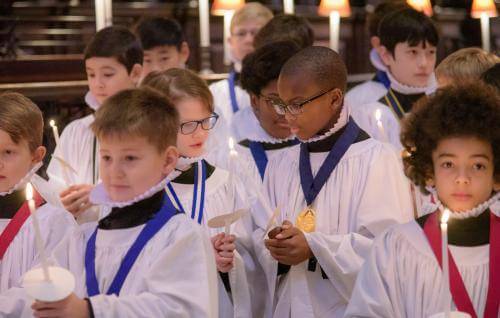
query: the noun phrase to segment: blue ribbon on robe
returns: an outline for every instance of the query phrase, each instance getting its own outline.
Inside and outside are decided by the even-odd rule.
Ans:
[[[307,147],[307,143],[301,143],[300,148],[299,170],[302,189],[308,206],[312,204],[320,191],[341,159],[348,149],[355,141],[359,135],[360,129],[353,119],[349,117],[349,120],[344,131],[335,143],[320,168],[315,178],[313,175],[310,160],[310,155]]]
[[[201,224],[203,217],[205,199],[206,179],[206,163],[203,159],[199,164],[201,165],[201,170],[202,174],[201,178],[201,182],[199,182],[198,177],[198,162],[194,167],[194,184],[192,205],[191,218],[194,220],[196,216],[197,199],[198,189],[198,184],[200,183],[201,190],[199,211],[197,220],[198,224]],[[184,208],[177,195],[173,187],[170,182],[166,185],[171,194],[177,206],[181,212],[186,213]]]
[[[236,75],[235,71],[231,71],[229,74],[228,80],[228,84],[230,97],[231,105],[233,113],[236,113],[239,109],[239,108],[236,96],[235,85],[235,79]]]
[[[376,73],[376,80],[382,84],[383,84],[386,89],[389,89],[391,84],[390,80],[386,72],[379,70],[377,70]]]
[[[263,145],[259,142],[254,141],[250,141],[249,143],[249,147],[252,155],[257,167],[262,180],[264,179],[264,176],[266,168],[268,163],[268,159],[265,151]]]
[[[146,224],[126,254],[106,294],[110,295],[114,294],[118,296],[123,285],[132,267],[145,246],[162,228],[172,217],[178,213],[167,195],[164,195],[163,205],[159,212],[151,219]],[[98,229],[97,227],[86,244],[85,259],[86,281],[87,293],[89,297],[101,294],[99,289],[98,280],[96,275],[95,264],[96,237]]]

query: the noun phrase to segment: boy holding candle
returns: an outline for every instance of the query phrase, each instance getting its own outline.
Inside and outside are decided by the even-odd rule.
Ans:
[[[493,89],[481,83],[454,85],[441,89],[433,96],[419,102],[410,116],[404,120],[401,140],[405,148],[411,155],[405,158],[408,176],[425,191],[433,192],[435,200],[427,209],[428,214],[406,224],[393,227],[377,240],[359,275],[347,312],[346,317],[427,317],[454,308],[475,317],[498,318],[500,297],[497,290],[500,283],[498,272],[500,257],[500,204],[499,200],[500,180],[500,131],[492,127],[500,127],[500,99]],[[441,216],[446,208],[450,213],[446,234],[449,245],[449,278],[441,270],[442,247],[439,229]],[[446,301],[450,291],[445,288],[449,279],[453,303]]]
[[[134,35],[125,27],[113,26],[100,30],[87,45],[84,55],[87,76],[92,102],[89,104],[95,111],[106,99],[122,90],[134,87],[138,82],[141,75],[143,55],[141,45]],[[65,184],[60,195],[62,203],[68,211],[77,216],[91,207],[89,200],[89,193],[99,179],[98,168],[98,145],[97,140],[90,127],[94,119],[94,113],[83,118],[71,122],[64,130],[53,154],[63,159],[79,174],[71,179],[72,185]],[[53,158],[48,167],[47,172],[52,181],[64,184],[64,172],[60,161]]]
[[[178,174],[174,172],[178,157],[178,151],[175,145],[179,123],[178,114],[173,105],[162,95],[150,89],[143,88],[123,91],[109,98],[97,112],[92,128],[100,143],[100,170],[103,182],[92,190],[91,197],[94,202],[112,210],[98,222],[87,223],[75,229],[53,250],[52,257],[56,264],[71,271],[76,279],[76,290],[66,299],[56,302],[35,302],[32,306],[35,317],[217,317],[217,303],[215,262],[209,240],[202,229],[185,214],[176,209],[164,190],[167,182]],[[17,315],[27,303],[20,298],[20,290],[12,290],[3,295],[11,304],[9,314]],[[0,314],[5,300],[0,299]]]
[[[266,224],[259,224],[260,228],[254,234],[254,242],[259,258],[265,270],[271,294],[269,303],[273,308],[268,312],[276,317],[342,317],[348,302],[356,276],[370,248],[373,238],[395,223],[407,222],[411,217],[411,203],[408,184],[399,166],[398,158],[390,146],[370,138],[357,125],[349,115],[349,110],[343,103],[347,77],[347,70],[339,55],[329,48],[313,46],[300,51],[287,61],[281,70],[277,85],[280,101],[276,107],[285,117],[293,133],[301,140],[300,145],[289,148],[269,162],[264,182],[264,187],[272,206],[281,208],[280,225],[264,240]],[[396,209],[386,213],[388,207]]]
[[[353,117],[366,132],[373,138],[393,144],[397,149],[401,148],[399,137],[400,128],[399,121],[411,110],[413,103],[435,89],[435,83],[434,68],[436,60],[436,47],[438,43],[438,36],[437,31],[431,19],[424,14],[413,9],[409,8],[391,12],[384,16],[379,25],[378,34],[380,38],[379,54],[384,64],[387,68],[387,75],[390,81],[390,86],[387,93],[376,102],[366,104],[359,107],[352,107]],[[386,135],[382,134],[377,121],[382,123]],[[377,110],[381,112],[380,120],[374,117]]]
[[[243,61],[241,76],[242,87],[250,94],[251,107],[242,110],[234,117],[239,124],[234,126],[233,130],[237,140],[241,140],[235,147],[239,155],[237,159],[233,161],[233,168],[228,164],[227,151],[220,151],[214,160],[215,164],[232,169],[235,174],[245,170],[247,176],[253,178],[253,184],[261,185],[269,159],[291,146],[297,144],[295,137],[291,133],[284,116],[276,113],[273,102],[278,99],[277,84],[279,73],[284,63],[292,56],[299,51],[299,47],[292,41],[282,41],[268,44],[247,55]],[[249,187],[248,192],[251,196],[255,196],[255,189]],[[248,118],[246,122],[237,119],[241,117]]]
[[[40,256],[35,246],[35,237],[32,225],[32,218],[26,202],[25,188],[28,182],[33,183],[37,188],[44,184],[40,177],[35,176],[36,171],[40,168],[46,149],[42,146],[43,130],[43,122],[42,113],[34,103],[27,98],[17,93],[5,93],[0,95],[0,292],[19,285],[22,275],[38,262]],[[51,249],[60,241],[66,232],[75,224],[70,214],[47,204],[38,192],[35,192],[36,214],[43,229],[42,236],[46,248]]]
[[[141,21],[136,29],[136,33],[142,45],[144,52],[142,75],[143,78],[152,71],[163,71],[172,68],[184,68],[190,53],[189,47],[186,41],[180,24],[176,20],[160,17],[146,19]]]

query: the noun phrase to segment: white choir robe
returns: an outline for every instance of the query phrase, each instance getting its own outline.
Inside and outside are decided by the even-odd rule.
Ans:
[[[147,244],[132,267],[124,283],[119,295],[97,295],[89,298],[96,318],[133,317],[208,317],[217,318],[217,293],[213,291],[217,283],[214,255],[208,238],[202,229],[184,214],[179,214],[172,217],[169,221]],[[124,257],[144,226],[140,225],[132,228],[113,230],[98,230],[96,240],[96,274],[101,293],[107,291]],[[90,222],[76,228],[61,241],[52,252],[51,259],[54,263],[72,272],[76,280],[75,294],[81,298],[88,297],[85,280],[85,251],[87,242],[96,227],[97,222]],[[32,301],[26,295],[22,288],[9,290],[0,296],[0,316],[15,317],[32,317],[30,308]]]
[[[274,304],[272,314],[268,311],[266,315],[276,317],[343,317],[358,272],[371,246],[373,238],[393,224],[407,222],[412,218],[412,206],[409,185],[403,174],[400,162],[390,146],[370,138],[351,145],[340,161],[319,193],[313,204],[316,215],[316,230],[312,233],[305,233],[308,244],[318,263],[315,273],[307,270],[308,260],[292,267],[284,277],[277,277],[277,264],[263,244],[264,231],[266,224],[259,224],[260,228],[254,232],[254,240],[255,248],[266,274],[271,297],[268,304]],[[298,214],[307,206],[300,183],[299,164],[300,146],[294,146],[271,161],[266,172],[264,185],[272,207],[278,207],[281,211],[279,223],[286,219],[294,223]],[[314,176],[328,154],[324,153],[311,153],[311,164]],[[322,279],[321,266],[329,279]]]
[[[366,104],[378,101],[381,98],[386,94],[388,90],[383,84],[372,79],[364,82],[352,88],[346,93],[344,100],[355,107],[361,107]],[[372,48],[369,57],[372,65],[378,70],[382,71],[387,72],[387,67],[383,63],[375,49]]]
[[[0,294],[10,288],[20,286],[23,275],[40,261],[40,256],[36,246],[35,235],[32,216],[30,215],[22,226],[5,253],[2,260],[0,260]],[[51,251],[61,240],[65,235],[76,223],[72,216],[63,209],[45,203],[36,210],[36,214],[39,221],[42,238],[44,245],[46,251]],[[11,220],[12,219],[0,219],[0,232],[1,234]]]
[[[416,221],[411,221],[406,224],[394,226],[377,239],[359,274],[345,317],[423,318],[445,311],[446,305],[445,292],[442,271],[422,229]],[[487,296],[489,273],[489,244],[475,247],[464,247],[448,245],[452,254],[478,317],[483,317]],[[500,216],[500,204],[496,209],[492,209],[493,213]]]
[[[232,108],[230,95],[229,90],[229,83],[227,79],[225,79],[213,83],[208,86],[214,98],[214,103],[216,110],[221,113],[218,115],[222,115],[228,124],[231,125],[233,117],[233,112]],[[247,107],[250,107],[250,98],[247,92],[237,85],[235,85],[236,100],[238,104],[239,110],[243,110]]]
[[[75,120],[67,125],[60,136],[60,141],[54,151],[54,155],[62,158],[76,171],[78,175],[73,174],[69,170],[70,183],[75,184],[93,184],[94,167],[98,172],[97,166],[98,159],[95,168],[93,164],[94,156],[93,146],[95,137],[90,127],[94,120],[94,115],[91,114],[80,119]],[[64,182],[64,176],[62,166],[58,160],[52,158],[47,169],[47,173],[50,179],[49,182],[59,185],[60,190],[63,190],[60,185]],[[98,157],[98,146],[96,140],[96,160]]]
[[[228,273],[231,287],[231,295],[225,289],[221,278],[218,274],[219,308],[219,317],[261,317],[263,308],[266,285],[263,272],[254,254],[251,236],[254,228],[252,216],[248,213],[245,217],[232,224],[230,228],[231,234],[236,235],[236,249],[234,255],[234,268]],[[217,167],[206,181],[206,188],[204,210],[202,221],[202,225],[210,237],[223,232],[224,228],[215,229],[208,227],[207,221],[216,216],[233,212],[240,209],[249,209],[249,205],[242,182],[235,176],[230,176],[229,172]],[[172,182],[173,187],[186,213],[191,214],[194,184],[183,184]]]

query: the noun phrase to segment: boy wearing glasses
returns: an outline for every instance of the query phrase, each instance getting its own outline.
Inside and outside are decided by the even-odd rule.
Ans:
[[[231,20],[230,31],[231,35],[228,38],[233,66],[228,79],[219,81],[210,85],[210,89],[214,97],[214,104],[218,113],[230,124],[232,120],[232,116],[240,110],[250,105],[249,95],[240,87],[240,79],[241,65],[243,58],[254,50],[253,42],[256,34],[273,16],[272,11],[260,3],[254,2],[246,4],[235,12]]]
[[[347,70],[339,55],[329,48],[313,46],[302,50],[287,61],[281,70],[277,85],[280,101],[276,107],[285,117],[294,135],[301,141],[300,145],[288,149],[270,161],[263,185],[272,207],[279,207],[281,213],[278,218],[279,226],[266,234],[263,226],[254,233],[254,242],[259,259],[265,270],[270,292],[269,304],[273,304],[269,314],[275,317],[343,317],[358,271],[375,237],[392,224],[405,222],[411,219],[412,209],[408,183],[403,174],[403,169],[393,169],[401,165],[394,151],[387,145],[370,138],[352,119],[343,103],[346,86]],[[392,211],[402,211],[399,215]]]
[[[235,146],[239,154],[237,161],[230,165],[227,156],[227,150],[223,149],[218,151],[214,163],[222,167],[230,168],[233,172],[246,171],[246,175],[253,179],[253,184],[261,184],[264,177],[268,160],[291,146],[297,144],[295,137],[291,134],[290,129],[283,115],[279,115],[274,108],[274,100],[279,99],[277,88],[277,80],[282,66],[289,58],[299,51],[299,47],[291,41],[282,41],[268,44],[247,55],[243,61],[241,76],[242,87],[250,94],[251,107],[245,108],[235,115],[233,130],[237,139],[241,141]],[[255,197],[255,189],[249,189],[249,196]],[[239,120],[244,117],[248,120]]]

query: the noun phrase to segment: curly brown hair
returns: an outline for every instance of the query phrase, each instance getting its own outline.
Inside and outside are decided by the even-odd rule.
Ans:
[[[436,149],[439,142],[446,138],[471,136],[489,142],[492,146],[494,161],[494,174],[495,180],[500,180],[500,97],[493,88],[480,82],[471,82],[448,86],[439,90],[432,96],[424,98],[415,104],[412,111],[402,123],[401,141],[408,155],[403,158],[406,175],[425,193],[429,193],[425,189],[426,183],[433,175],[433,169],[432,152]]]

